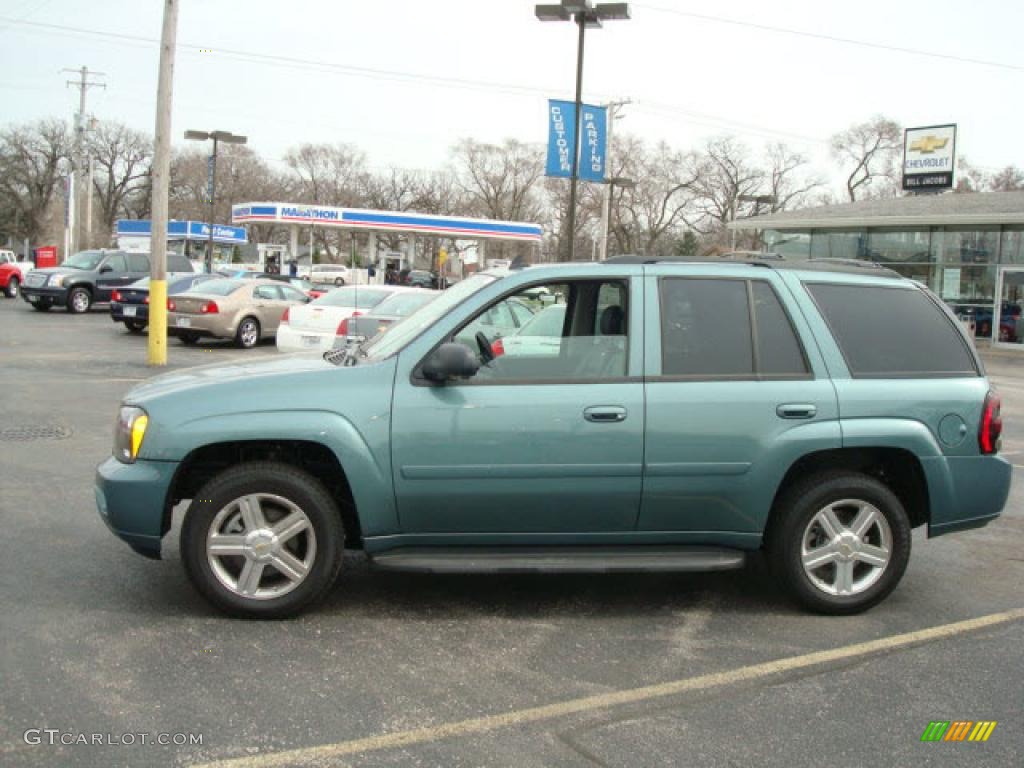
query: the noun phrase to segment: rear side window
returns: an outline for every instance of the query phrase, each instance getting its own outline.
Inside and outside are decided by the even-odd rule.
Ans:
[[[810,375],[806,360],[789,318],[773,288],[765,281],[733,279],[666,278],[661,281],[662,373],[668,376],[742,378],[803,378]]]
[[[949,319],[922,290],[892,287],[828,284],[806,284],[808,289],[825,318],[843,354],[852,376],[887,377],[977,375],[978,371],[966,344]]]
[[[132,253],[126,255],[128,263],[128,271],[136,273],[146,273],[150,271],[150,264],[148,258],[143,254],[136,254]],[[167,271],[174,271],[172,268]],[[170,265],[170,258],[168,262]]]

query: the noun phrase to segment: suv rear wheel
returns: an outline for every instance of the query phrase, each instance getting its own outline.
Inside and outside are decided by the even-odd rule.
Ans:
[[[76,287],[71,290],[67,298],[67,307],[68,311],[76,314],[80,314],[88,312],[92,304],[92,295],[86,288],[80,287]]]
[[[217,607],[232,615],[251,618],[284,618],[297,614],[308,605],[322,598],[336,580],[342,564],[344,534],[338,507],[318,479],[291,466],[273,462],[252,462],[228,468],[199,489],[189,508],[181,532],[181,550],[185,569],[194,586]]]
[[[792,487],[779,498],[766,545],[771,563],[779,578],[797,600],[813,611],[830,614],[852,614],[861,612],[880,602],[897,586],[908,564],[911,547],[911,529],[907,515],[899,500],[888,487],[871,477],[859,473],[844,472],[812,476]]]

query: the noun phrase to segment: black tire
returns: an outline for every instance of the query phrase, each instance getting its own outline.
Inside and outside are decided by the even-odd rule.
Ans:
[[[814,475],[796,483],[777,500],[766,539],[766,548],[770,564],[776,576],[798,602],[814,612],[835,615],[848,615],[862,612],[879,603],[895,589],[905,572],[910,556],[912,535],[908,517],[900,501],[888,487],[874,478],[855,472],[836,472]],[[805,571],[802,562],[802,547],[805,533],[815,516],[831,504],[842,500],[864,501],[875,507],[885,519],[892,537],[888,562],[875,582],[853,595],[837,595],[829,593],[815,584]],[[854,563],[853,568],[867,568],[863,563]]]
[[[179,332],[178,337],[182,344],[189,346],[195,345],[200,340],[200,334],[196,332]]]
[[[247,316],[240,321],[235,336],[235,342],[238,347],[245,349],[253,348],[258,345],[261,338],[261,328],[259,322],[255,317]]]
[[[36,310],[42,312],[46,312],[50,310],[53,306],[52,301],[48,300],[41,300],[37,302],[30,302],[31,306]]]
[[[18,297],[20,285],[18,278],[12,276],[9,280],[5,292],[6,297],[14,299]]]
[[[189,506],[181,531],[180,545],[185,571],[196,589],[220,610],[237,617],[255,619],[278,619],[291,617],[322,598],[336,582],[342,565],[344,546],[344,532],[338,507],[321,483],[310,474],[289,465],[272,462],[252,462],[234,466],[218,474],[199,490]],[[283,595],[261,599],[239,595],[226,586],[215,574],[206,552],[207,535],[219,512],[241,497],[255,493],[275,494],[297,505],[307,517],[315,537],[315,554],[306,576],[297,586]]]
[[[345,285],[345,279],[341,277],[337,277],[334,281],[334,285],[339,287]]]
[[[146,322],[138,321],[124,321],[124,324],[128,331],[132,333],[139,334],[146,328],[147,324]]]
[[[85,288],[80,286],[71,289],[67,297],[66,305],[68,313],[81,314],[87,313],[92,306],[93,300],[92,294]]]

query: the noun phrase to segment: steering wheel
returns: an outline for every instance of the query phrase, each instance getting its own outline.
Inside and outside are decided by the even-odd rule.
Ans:
[[[493,350],[491,348],[491,343],[482,331],[478,331],[474,337],[478,347],[482,360],[484,364],[491,362],[495,357]]]

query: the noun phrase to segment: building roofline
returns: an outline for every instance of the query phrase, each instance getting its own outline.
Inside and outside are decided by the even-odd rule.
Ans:
[[[1024,224],[1024,212],[1008,214],[955,214],[933,215],[875,216],[861,216],[816,218],[812,216],[800,217],[793,216],[779,219],[769,216],[740,219],[727,224],[727,229],[734,230],[775,229],[780,230],[803,229],[833,229],[929,226],[986,225]]]

